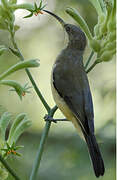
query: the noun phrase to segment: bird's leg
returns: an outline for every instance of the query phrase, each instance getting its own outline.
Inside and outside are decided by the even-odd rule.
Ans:
[[[50,115],[45,115],[44,120],[47,121],[53,122],[56,123],[59,121],[69,121],[66,119],[55,119],[49,116]]]

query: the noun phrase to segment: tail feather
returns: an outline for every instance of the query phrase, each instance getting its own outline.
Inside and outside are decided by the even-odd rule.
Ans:
[[[104,164],[99,148],[98,144],[97,144],[95,136],[91,134],[92,135],[88,135],[90,136],[85,135],[85,139],[88,146],[89,153],[92,161],[93,167],[96,177],[103,176],[105,171]]]

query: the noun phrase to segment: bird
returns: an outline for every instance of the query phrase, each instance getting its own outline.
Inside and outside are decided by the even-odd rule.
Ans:
[[[90,157],[94,171],[96,177],[104,176],[105,170],[103,159],[95,136],[94,123],[94,114],[92,98],[91,92],[89,84],[88,79],[83,63],[83,56],[86,45],[86,37],[84,32],[78,26],[64,22],[62,18],[61,18],[55,14],[47,10],[43,10],[47,13],[48,13],[56,18],[62,25],[68,36],[68,42],[67,46],[63,49],[57,57],[53,66],[51,76],[51,87],[54,100],[56,104],[61,111],[67,119],[68,120],[72,121],[73,124],[85,141],[87,145]]]

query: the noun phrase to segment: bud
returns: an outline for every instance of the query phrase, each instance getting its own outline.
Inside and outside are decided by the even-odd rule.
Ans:
[[[106,26],[105,28],[106,24],[105,26],[106,18],[104,14],[101,14],[98,18],[98,23],[99,24],[95,25],[94,29],[94,33],[96,37],[96,39],[101,39],[103,34],[103,32],[104,34],[106,30]]]
[[[109,19],[107,26],[108,31],[112,32],[112,31],[116,29],[116,19],[114,18],[115,19],[111,19],[113,18]]]
[[[106,50],[110,50],[108,51],[115,49],[116,47],[116,40],[112,41],[114,42],[109,42],[104,49]]]
[[[111,60],[116,51],[115,49],[113,50],[107,51],[109,50],[105,51],[104,52],[96,61],[98,63],[103,61],[107,62]]]
[[[104,13],[102,13],[102,14],[98,16],[98,24],[100,24],[104,23],[104,22],[106,18]]]
[[[115,40],[116,38],[116,30],[114,30],[114,31],[109,33],[108,38],[108,39],[110,42]]]
[[[101,47],[99,41],[93,38],[90,42],[90,45],[95,52],[99,52]]]
[[[96,24],[94,28],[94,33],[98,40],[99,36],[100,38],[99,31],[99,24]]]

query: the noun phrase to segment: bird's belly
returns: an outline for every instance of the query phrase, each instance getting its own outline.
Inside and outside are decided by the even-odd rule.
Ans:
[[[78,131],[79,134],[84,140],[82,132],[77,119],[75,118],[72,112],[67,105],[63,99],[58,93],[53,84],[53,80],[51,78],[51,87],[54,100],[56,104],[61,111],[67,119],[68,120],[72,121],[72,122]]]

